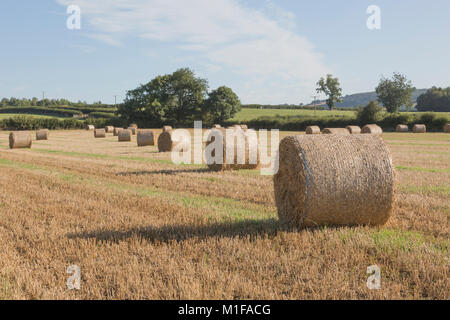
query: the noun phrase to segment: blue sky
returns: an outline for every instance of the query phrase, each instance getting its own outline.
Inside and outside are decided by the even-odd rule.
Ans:
[[[344,94],[373,91],[382,75],[389,76],[394,72],[404,73],[419,88],[450,85],[450,1],[446,0],[322,0],[312,1],[276,0],[268,1],[258,0],[54,0],[50,1],[20,0],[1,0],[0,5],[0,97],[41,97],[44,90],[47,97],[112,103],[116,94],[119,101],[125,97],[126,91],[150,80],[156,75],[170,73],[181,67],[190,67],[198,76],[208,78],[211,90],[223,84],[231,87],[240,97],[243,103],[298,103],[311,101],[317,79],[330,73],[340,78]],[[72,3],[81,8],[81,30],[70,30],[66,28],[67,8]],[[370,4],[381,8],[381,30],[369,30],[365,24],[369,15],[365,12]]]

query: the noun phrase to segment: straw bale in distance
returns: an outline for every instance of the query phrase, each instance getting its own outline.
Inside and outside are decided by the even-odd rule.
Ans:
[[[9,136],[9,145],[10,149],[25,148],[31,148],[32,144],[32,136],[30,132],[20,131],[16,131],[18,132],[11,132]]]
[[[308,126],[306,129],[306,134],[310,135],[313,134],[321,134],[321,130],[319,126]]]
[[[371,124],[363,127],[361,133],[364,134],[382,134],[383,132],[382,128],[375,124]]]
[[[113,136],[118,136],[120,130],[122,130],[122,128],[119,128],[115,127],[113,132]]]
[[[138,147],[149,146],[153,146],[155,145],[154,132],[151,130],[139,130],[137,134],[137,143]]]
[[[87,125],[86,128],[86,130],[91,131],[91,130],[95,130],[95,126],[91,125]]]
[[[222,128],[221,127],[221,125],[220,124],[216,124],[211,128],[216,129]]]
[[[113,133],[114,131],[114,127],[112,126],[106,126],[105,128],[105,132],[108,133]]]
[[[349,135],[350,133],[350,131],[346,128],[325,128],[322,133],[325,134],[332,134]]]
[[[165,132],[173,130],[172,126],[163,126],[162,131]]]
[[[209,169],[213,171],[238,170],[245,169],[258,169],[260,165],[259,144],[256,132],[249,130],[245,131],[236,127],[232,129],[223,129],[223,128],[211,130],[206,143],[206,147],[213,143],[214,143],[217,133],[220,132],[223,139],[223,159],[221,159],[221,163],[208,163]],[[231,147],[233,148],[234,158],[231,164],[227,162],[227,149],[231,151]],[[233,141],[228,141],[226,131],[233,133]],[[238,153],[243,153],[243,163],[239,163]],[[244,142],[244,145],[238,146],[238,141]],[[255,153],[253,159],[251,153]]]
[[[426,127],[426,125],[422,124],[415,124],[413,128],[413,132],[416,133],[425,133],[427,132]]]
[[[332,135],[328,136],[320,135],[300,135],[287,137],[281,141],[279,152],[279,171],[274,177],[275,198],[280,220],[287,222],[298,227],[311,227],[323,225],[384,225],[390,217],[393,209],[395,186],[395,174],[391,156],[380,135]]]
[[[132,127],[136,129],[137,130],[138,129],[138,125],[134,123],[132,124],[131,124],[127,127]]]
[[[118,136],[118,141],[121,142],[129,142],[133,139],[131,137],[132,135],[132,131],[129,129],[123,129],[119,131]]]
[[[180,151],[186,152],[190,150],[190,144],[191,142],[188,136],[181,136],[180,139],[176,140],[173,139],[173,135],[174,131],[172,130],[168,130],[170,131],[165,131],[160,134],[158,138],[158,148],[159,152],[170,152],[177,146]]]
[[[137,128],[135,127],[130,127],[127,129],[125,130],[130,130],[132,135],[136,135],[137,133]]]
[[[240,125],[240,128],[245,131],[246,130],[248,130],[248,126],[244,124],[245,125]]]
[[[407,125],[404,125],[400,124],[396,126],[396,132],[409,132],[409,129]]]
[[[450,123],[449,123],[445,125],[444,128],[444,132],[446,133],[450,133]]]
[[[48,140],[49,134],[49,130],[47,129],[41,129],[36,131],[36,140]]]
[[[106,133],[105,129],[95,129],[94,132],[94,137],[97,138],[104,138],[106,137]]]
[[[352,134],[360,134],[361,132],[361,128],[358,126],[347,126],[346,129],[348,129],[351,135]]]

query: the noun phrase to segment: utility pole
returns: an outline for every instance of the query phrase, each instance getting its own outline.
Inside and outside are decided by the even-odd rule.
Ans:
[[[45,95],[45,91],[42,92],[42,98],[43,96],[42,101],[42,105],[45,106],[45,101],[44,103]]]
[[[115,107],[117,110],[117,95],[114,95],[115,101]]]

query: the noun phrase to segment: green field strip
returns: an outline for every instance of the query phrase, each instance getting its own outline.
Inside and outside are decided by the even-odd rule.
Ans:
[[[399,166],[394,167],[398,170],[403,171],[413,171],[422,172],[441,173],[450,173],[450,168],[429,168],[415,167]]]
[[[436,194],[449,195],[450,197],[450,186],[443,185],[439,186],[422,186],[406,185],[403,185],[399,186],[399,191],[403,193],[413,193],[428,194],[426,195],[432,194]]]

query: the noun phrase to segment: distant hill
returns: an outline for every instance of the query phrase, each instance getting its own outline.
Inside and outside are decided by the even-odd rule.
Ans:
[[[365,93],[360,93],[349,95],[343,97],[343,102],[336,105],[336,107],[356,108],[359,104],[364,106],[368,104],[371,100],[377,100],[377,97],[376,92],[367,92]],[[426,92],[429,89],[417,89],[413,94],[413,100],[415,104],[416,102],[418,97]]]

